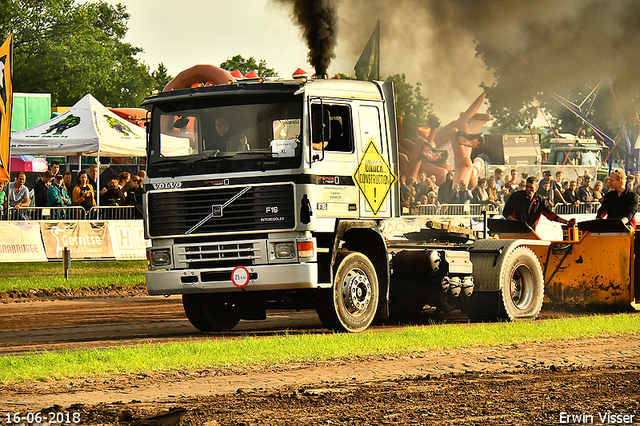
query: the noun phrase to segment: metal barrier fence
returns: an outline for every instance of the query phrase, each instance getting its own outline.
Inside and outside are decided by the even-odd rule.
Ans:
[[[88,215],[87,220],[130,220],[143,217],[136,217],[136,207],[132,206],[102,206],[100,207],[94,207],[86,214]]]
[[[417,206],[417,215],[434,215],[457,216],[481,216],[483,211],[487,211],[488,214],[493,215],[502,213],[503,205],[493,206],[495,205],[467,204],[443,204],[439,206],[433,205],[421,205]]]
[[[35,207],[21,208],[17,210],[13,209],[9,209],[3,217],[10,221],[27,220],[39,221],[54,220],[126,220],[137,219],[134,206],[108,206],[94,207],[87,212],[82,206],[70,206],[66,207]]]
[[[559,215],[587,214],[595,214],[600,206],[600,202],[593,202],[589,203],[583,203],[576,205],[572,204],[568,205],[560,204],[556,204],[554,208],[554,212]]]
[[[483,211],[487,211],[488,215],[493,215],[502,214],[504,207],[504,203],[497,206],[492,205],[468,204],[444,204],[439,206],[433,205],[417,205],[417,215],[426,215],[463,216],[481,216]],[[593,202],[589,203],[583,203],[576,205],[555,204],[554,208],[554,212],[559,215],[590,214],[595,214],[600,206],[600,202]]]
[[[134,206],[106,206],[94,207],[88,211],[79,206],[70,206],[66,207],[35,207],[21,208],[17,210],[9,209],[2,218],[13,221],[20,220],[124,220],[141,219],[140,215],[136,216],[136,210]],[[468,204],[444,204],[439,206],[433,205],[417,205],[417,215],[474,216],[481,216],[484,210],[490,215],[502,214],[504,203],[497,206],[492,205]],[[586,214],[595,214],[600,206],[598,202],[573,205],[557,204],[554,208],[555,213],[559,215]]]

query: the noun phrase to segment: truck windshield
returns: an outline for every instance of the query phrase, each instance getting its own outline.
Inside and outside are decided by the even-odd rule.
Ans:
[[[567,154],[573,165],[594,166],[598,166],[600,162],[600,153],[596,151],[592,151],[577,149],[570,150],[570,146],[566,148],[566,153],[562,151],[555,151],[555,161],[552,161],[552,164],[563,164],[569,162],[564,160],[566,160]]]
[[[268,97],[269,102],[265,102],[265,96],[244,98],[239,105],[237,97],[234,105],[226,104],[224,99],[210,98],[157,104],[152,115],[151,131],[149,143],[149,164],[169,162],[176,164],[205,163],[220,161],[230,162],[263,161],[267,158],[286,161],[300,158],[302,150],[300,144],[302,103],[292,102],[292,97]]]

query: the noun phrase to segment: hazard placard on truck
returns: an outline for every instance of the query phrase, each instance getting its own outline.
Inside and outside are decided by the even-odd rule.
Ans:
[[[358,188],[374,215],[377,215],[388,196],[391,189],[397,180],[397,176],[393,172],[384,157],[381,155],[372,139],[370,139],[367,146],[362,155],[353,176]]]

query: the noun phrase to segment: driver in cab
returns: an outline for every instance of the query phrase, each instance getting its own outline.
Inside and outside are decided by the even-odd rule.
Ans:
[[[238,137],[231,137],[231,123],[225,116],[220,116],[215,119],[215,129],[212,146],[207,148],[215,150],[219,152],[229,152],[248,151],[250,148],[246,136],[242,135]]]

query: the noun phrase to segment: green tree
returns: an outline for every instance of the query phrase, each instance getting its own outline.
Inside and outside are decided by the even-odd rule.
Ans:
[[[404,129],[404,136],[411,140],[418,136],[418,127],[425,125],[429,116],[433,115],[433,104],[429,102],[429,99],[423,96],[421,92],[421,83],[417,82],[415,87],[406,82],[406,78],[405,74],[397,74],[387,77],[386,81],[394,82],[396,101],[396,111],[397,115],[403,117]]]
[[[53,105],[71,105],[89,92],[108,106],[137,106],[151,91],[155,83],[147,66],[134,57],[143,50],[122,41],[126,34],[129,15],[122,4],[112,5],[102,0],[79,4],[74,0],[5,0],[0,11],[0,37],[6,38],[11,31],[14,35],[14,90],[24,92],[50,92]]]
[[[163,63],[159,63],[157,70],[153,71],[151,74],[155,82],[153,89],[155,91],[161,92],[167,84],[171,81],[173,77],[169,75],[167,70]]]
[[[237,69],[244,75],[252,71],[255,71],[259,77],[277,77],[278,73],[272,68],[268,68],[265,60],[261,60],[257,63],[255,58],[251,57],[247,59],[240,55],[236,55],[231,58],[229,58],[224,62],[220,64],[220,68],[231,72]]]
[[[351,76],[349,76],[343,73],[337,73],[336,75],[341,79],[351,80],[355,80],[358,78]]]

